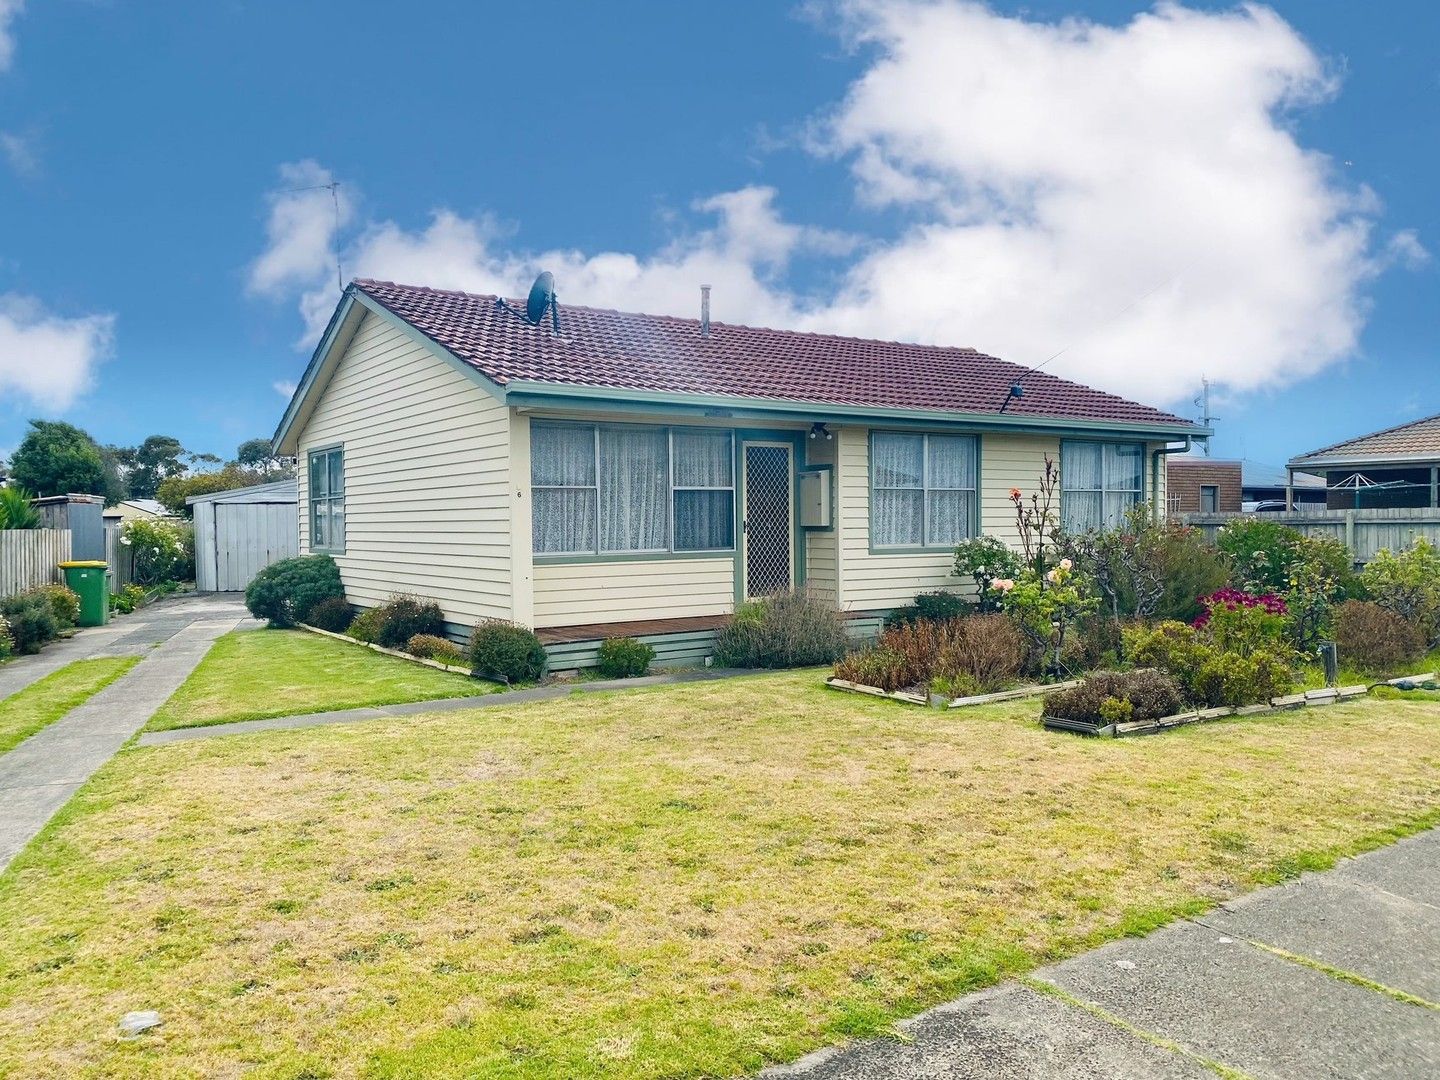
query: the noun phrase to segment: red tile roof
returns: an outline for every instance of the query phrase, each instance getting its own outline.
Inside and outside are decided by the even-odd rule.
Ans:
[[[1016,379],[1022,381],[1025,396],[1008,404],[1007,416],[1172,426],[1194,426],[1178,416],[1041,372],[1033,372],[971,349],[898,343],[713,322],[708,337],[700,335],[699,320],[560,305],[561,335],[553,336],[548,320],[538,327],[497,306],[496,297],[359,279],[356,288],[501,386],[518,381],[620,390],[648,391],[936,412],[997,413]]]

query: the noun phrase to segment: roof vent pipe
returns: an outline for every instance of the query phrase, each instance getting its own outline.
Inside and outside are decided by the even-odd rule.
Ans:
[[[700,287],[701,295],[701,305],[700,332],[702,337],[708,337],[710,333],[710,292],[711,286],[703,283]]]

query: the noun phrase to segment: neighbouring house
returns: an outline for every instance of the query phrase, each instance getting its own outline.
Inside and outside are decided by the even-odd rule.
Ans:
[[[1287,465],[1291,473],[1302,470],[1324,476],[1328,509],[1440,507],[1440,413],[1328,446],[1293,458]]]
[[[1303,472],[1291,472],[1279,467],[1248,460],[1242,460],[1242,509],[1247,512],[1282,511],[1286,509],[1287,489],[1293,494],[1293,508],[1298,510],[1326,508],[1326,482],[1325,477]]]
[[[102,516],[106,524],[116,524],[135,519],[151,520],[169,516],[167,508],[157,500],[151,499],[126,500],[105,509]]]
[[[1239,513],[1242,508],[1242,463],[1237,460],[1225,460],[1193,455],[1174,455],[1167,458],[1167,503],[1170,514],[1191,513]]]
[[[556,668],[588,665],[605,636],[639,636],[656,645],[660,662],[696,662],[738,602],[802,585],[872,629],[882,614],[931,589],[966,587],[951,574],[956,542],[984,533],[1018,544],[1011,490],[1036,491],[1047,456],[1058,462],[1062,481],[1060,512],[1071,529],[1113,524],[1142,499],[1163,511],[1166,457],[1210,431],[1166,412],[963,348],[913,345],[559,305],[559,329],[530,323],[488,296],[363,280],[348,286],[276,432],[276,453],[298,457],[300,550],[334,555],[352,603],[369,607],[400,591],[436,599],[458,637],[481,618],[507,619],[537,628]]]

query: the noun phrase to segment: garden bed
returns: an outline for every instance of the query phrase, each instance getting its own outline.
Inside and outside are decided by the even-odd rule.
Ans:
[[[325,630],[308,624],[297,623],[298,628],[314,634],[362,647],[389,656],[450,673],[480,678],[480,676],[474,676],[470,668],[444,664],[438,661],[416,656],[407,652],[393,649],[369,642],[365,642],[345,634]]]
[[[1435,680],[1435,673],[1401,677],[1370,685],[1362,684],[1308,691],[1274,698],[1265,703],[1194,710],[1150,720],[1111,724],[1102,724],[1044,716],[1041,721],[1047,730],[1095,736],[1116,738],[1154,734],[1184,726],[1237,716],[1255,715],[1325,705],[1364,696],[1377,686],[1403,687],[1407,684],[1418,684]]]
[[[1077,686],[1078,680],[1049,684],[1039,684],[976,695],[970,695],[951,699],[939,694],[926,694],[916,690],[887,691],[878,687],[852,682],[835,677],[825,679],[825,684],[832,689],[885,698],[915,705],[956,708],[995,703],[1044,695]]]

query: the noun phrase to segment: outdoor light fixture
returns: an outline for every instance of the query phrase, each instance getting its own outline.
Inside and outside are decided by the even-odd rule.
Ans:
[[[825,424],[821,422],[813,422],[808,434],[810,439],[816,439],[823,438],[826,440],[833,440],[833,433],[828,431]]]

